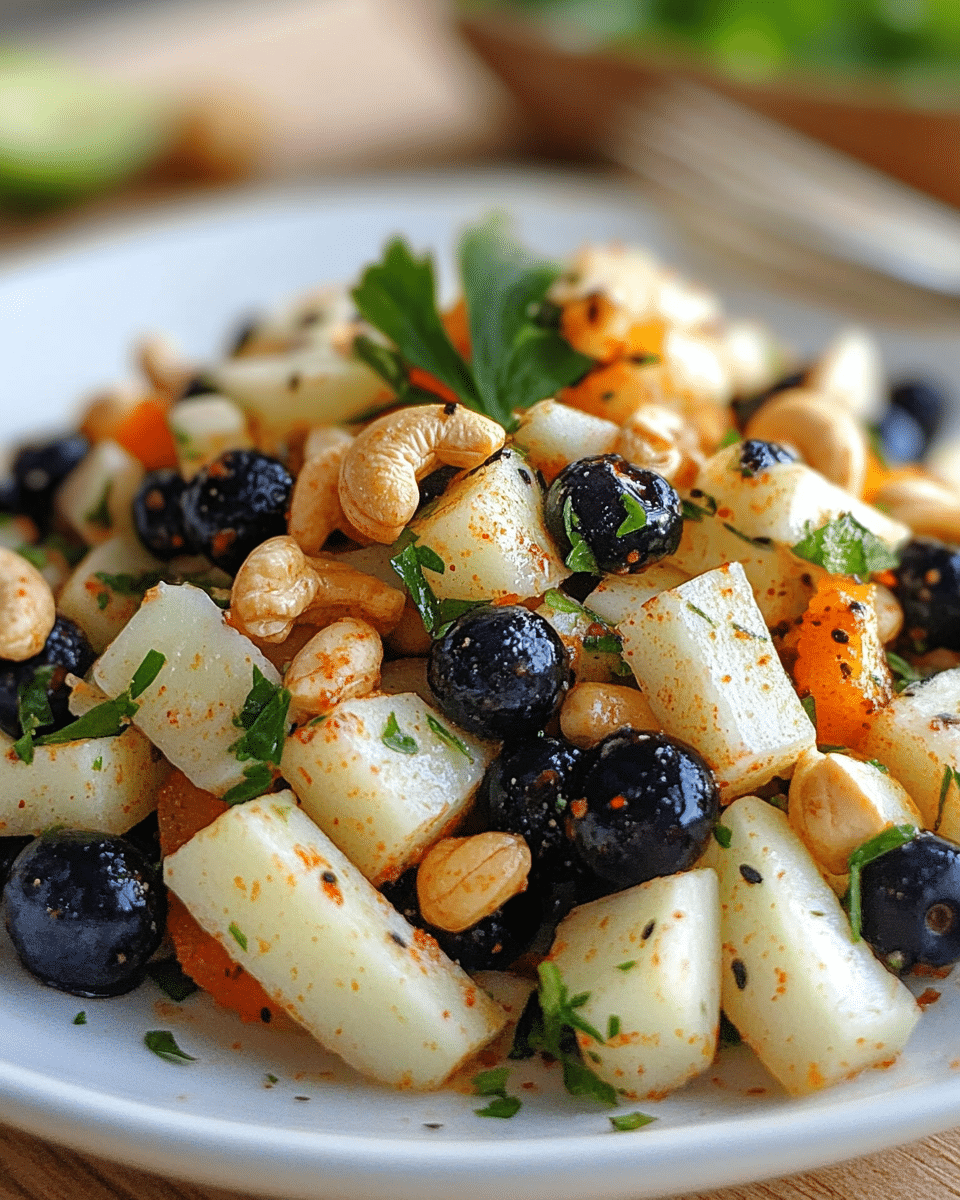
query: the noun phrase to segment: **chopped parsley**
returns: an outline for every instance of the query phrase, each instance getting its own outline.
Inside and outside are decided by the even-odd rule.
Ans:
[[[94,577],[106,587],[118,594],[137,598],[142,600],[146,592],[160,582],[166,580],[167,572],[163,569],[151,569],[136,575],[126,572],[113,574],[105,572],[95,572]]]
[[[41,571],[49,564],[49,558],[47,552],[41,547],[25,543],[15,548],[17,553],[39,571]]]
[[[619,1016],[615,1014],[611,1014],[608,1018],[607,1033],[607,1041],[611,1040],[619,1035],[621,1031],[621,1020]]]
[[[137,700],[156,679],[166,660],[164,655],[154,649],[150,649],[136,670],[132,679],[128,690],[131,699]]]
[[[753,639],[765,641],[769,640],[768,636],[756,632],[745,627],[734,621],[735,622],[731,622],[733,628],[738,632]]]
[[[608,1118],[614,1130],[620,1132],[634,1131],[658,1120],[653,1116],[636,1111],[635,1112],[615,1115]]]
[[[77,1012],[72,1021],[73,1025],[79,1026],[87,1024],[87,1015],[85,1010],[81,1010]]]
[[[289,691],[278,684],[272,684],[255,665],[253,671],[253,684],[245,699],[242,709],[234,720],[234,724],[246,731],[229,749],[240,762],[254,759],[279,766],[288,724],[287,718],[291,695]]]
[[[718,822],[714,827],[712,832],[716,841],[722,848],[726,849],[730,847],[732,840],[732,830],[728,827]]]
[[[472,1080],[476,1095],[482,1097],[492,1097],[490,1103],[483,1108],[473,1110],[478,1116],[505,1119],[513,1117],[522,1106],[522,1102],[516,1097],[509,1095],[506,1090],[506,1082],[510,1071],[509,1067],[498,1067],[479,1073]]]
[[[572,548],[564,560],[566,566],[576,573],[584,572],[596,575],[601,573],[594,554],[579,532],[581,526],[579,518],[573,509],[572,497],[568,496],[562,510],[564,530]]]
[[[909,685],[922,680],[922,675],[913,665],[899,655],[892,651],[887,651],[886,657],[888,666],[895,678],[894,685],[897,692],[901,692]]]
[[[816,701],[814,696],[809,695],[800,699],[801,705],[815,730],[817,725],[816,706]]]
[[[381,734],[381,741],[389,748],[399,753],[410,755],[418,753],[419,748],[415,739],[408,735],[403,734],[398,724],[395,712],[391,711]]]
[[[712,618],[701,609],[692,603],[687,601],[686,607],[708,623],[711,627],[715,627],[715,623]]]
[[[896,567],[899,559],[882,540],[866,528],[849,513],[845,513],[810,533],[791,548],[794,554],[823,568],[833,574],[845,574],[865,577],[872,573]]]
[[[627,960],[618,964],[617,965],[617,969],[623,972],[631,970],[636,964],[636,960]]]
[[[549,589],[544,596],[545,602],[555,611],[575,615],[586,614],[586,609],[574,599],[558,589]]]
[[[472,765],[475,761],[464,742],[451,731],[444,726],[432,716],[427,714],[427,725],[441,740],[466,757]]]
[[[248,941],[246,936],[240,928],[232,921],[228,927],[229,933],[241,948],[245,952],[248,948]]]
[[[243,781],[230,788],[221,798],[223,802],[231,806],[236,804],[243,803],[261,796],[273,785],[274,773],[270,766],[265,762],[254,762],[243,769]]]
[[[854,850],[848,858],[850,877],[848,893],[849,915],[853,942],[859,941],[861,934],[861,872],[863,867],[882,855],[914,839],[919,831],[912,824],[902,824],[886,829]]]
[[[647,514],[640,502],[625,492],[622,497],[623,503],[627,516],[616,531],[616,537],[621,538],[633,532],[638,531],[647,525]]]
[[[92,764],[92,769],[98,772],[102,771],[103,767],[103,759],[102,754],[96,758]]]
[[[956,785],[960,790],[960,772],[948,764],[944,769],[941,784],[936,821],[933,827],[934,833],[939,830],[942,820],[945,806],[951,783]]]
[[[702,505],[697,503],[692,499],[685,498],[681,500],[682,516],[684,520],[692,520],[700,523],[705,517],[711,517],[716,514],[718,506],[714,497],[695,489],[690,495],[706,502]]]
[[[169,1062],[174,1063],[190,1061],[196,1061],[195,1057],[188,1054],[181,1050],[171,1032],[166,1030],[155,1030],[147,1032],[144,1036],[144,1043],[146,1047],[159,1057]]]
[[[25,763],[32,763],[34,755],[34,745],[33,736],[37,729],[53,723],[54,718],[49,702],[48,689],[56,668],[51,663],[37,668],[32,676],[23,682],[18,689],[17,712],[23,735],[13,744],[14,753]]]
[[[742,541],[750,545],[767,548],[771,545],[771,539],[768,537],[754,537],[749,535],[738,529],[728,522],[722,522],[723,527]]]
[[[583,649],[590,652],[620,655],[622,651],[622,642],[620,636],[612,631],[601,635],[588,635],[583,638]]]
[[[730,427],[726,431],[719,442],[718,449],[723,449],[740,441],[741,439],[740,433],[734,428]]]
[[[112,480],[108,480],[105,484],[99,499],[91,509],[85,513],[83,519],[90,524],[102,529],[109,529],[113,526],[109,510],[109,504],[112,488]]]

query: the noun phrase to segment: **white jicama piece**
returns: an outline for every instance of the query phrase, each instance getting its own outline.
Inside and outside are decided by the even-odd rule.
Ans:
[[[615,423],[553,400],[547,399],[534,404],[521,416],[519,425],[513,437],[513,443],[525,452],[531,464],[540,470],[548,484],[570,463],[584,457],[606,454],[613,451],[620,433],[620,427]]]
[[[282,773],[298,796],[305,811],[367,877],[378,884],[395,877],[457,823],[469,807],[493,755],[493,749],[454,726],[416,694],[375,695],[344,701],[325,717],[300,728],[286,739],[281,764]]]
[[[252,448],[253,440],[248,430],[246,416],[240,407],[225,397],[213,395],[190,398],[190,403],[175,404],[169,411],[167,421],[176,446],[178,466],[184,480],[189,481],[204,467],[227,451]]]
[[[272,683],[279,683],[279,673],[250,640],[225,623],[224,614],[202,590],[191,586],[159,584],[147,593],[140,608],[95,664],[94,680],[112,698],[128,688],[136,669],[152,649],[166,658],[156,680],[141,694],[134,724],[198,787],[220,795],[244,781],[244,766],[229,749],[241,735],[235,723],[253,683],[254,666]]]
[[[81,627],[96,652],[101,653],[132,618],[141,604],[142,590],[114,586],[119,582],[132,583],[139,577],[157,579],[166,566],[155,558],[134,538],[114,537],[93,548],[79,563],[68,580],[58,600],[58,610]]]
[[[659,1098],[710,1066],[715,1054],[720,1012],[720,919],[716,873],[707,868],[652,880],[573,909],[560,925],[550,955],[570,993],[590,993],[578,1012],[607,1038],[600,1045],[585,1032],[576,1035],[593,1071],[628,1097]]]
[[[691,744],[702,754],[714,772],[723,803],[760,786],[776,775],[789,777],[801,752],[815,744],[816,733],[770,640],[742,567],[734,562],[661,593],[617,626],[623,640],[623,652],[664,731]]]
[[[907,987],[883,967],[863,940],[853,943],[849,922],[837,899],[783,813],[758,797],[744,796],[732,804],[722,815],[722,826],[730,832],[726,848],[712,839],[701,861],[716,868],[720,883],[722,946],[722,1007],[745,1041],[790,1094],[800,1095],[830,1086],[867,1067],[889,1062],[903,1049],[921,1013]]]
[[[63,481],[56,492],[55,503],[58,514],[89,544],[101,543],[115,535],[133,535],[131,504],[146,472],[141,462],[116,442],[106,439],[97,443]]]
[[[540,595],[557,585],[570,574],[546,528],[543,516],[542,495],[532,469],[516,451],[505,450],[493,459],[452,483],[437,501],[409,524],[420,544],[435,552],[446,566],[443,574],[428,569],[424,575],[438,598],[479,599],[527,598]]]
[[[122,835],[155,809],[157,792],[169,772],[169,766],[148,740],[136,728],[127,728],[120,736],[79,740],[56,745],[34,747],[34,761],[25,764],[12,750],[13,739],[0,732],[0,836],[35,836],[56,824]]]
[[[615,626],[628,617],[638,613],[643,604],[664,590],[675,587],[690,578],[690,573],[675,565],[672,558],[668,561],[657,562],[635,574],[620,576],[606,576],[586,598],[584,605],[608,623]]]
[[[907,688],[871,717],[868,734],[858,747],[864,756],[881,762],[905,788],[920,811],[925,826],[954,841],[960,841],[960,687],[960,668],[951,668]]]
[[[478,986],[442,954],[433,939],[411,928],[300,809],[289,791],[230,808],[164,861],[164,880],[197,920],[286,1012],[353,1067],[379,1081],[400,1088],[433,1089],[503,1028],[507,1014]]]

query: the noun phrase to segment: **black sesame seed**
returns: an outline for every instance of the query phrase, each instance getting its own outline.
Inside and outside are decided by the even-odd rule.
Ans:
[[[390,936],[393,941],[400,947],[405,949],[407,948],[407,944],[402,937],[395,932],[391,932]]]
[[[741,864],[739,868],[740,873],[744,880],[752,885],[762,883],[762,875],[754,868],[746,864]]]
[[[736,984],[739,990],[744,990],[747,983],[747,973],[744,963],[738,959],[734,959],[731,964],[731,969],[733,973]]]
[[[335,873],[329,870],[323,872],[322,877],[323,882],[329,884],[337,884],[337,877]]]
[[[837,644],[849,644],[849,635],[843,630],[839,628],[831,630],[831,637]]]
[[[261,1009],[260,1014],[261,1021],[264,1023],[270,1023],[272,1016],[271,1010],[266,1006]]]
[[[643,941],[647,941],[652,934],[655,927],[655,920],[650,920],[644,928],[641,935]]]

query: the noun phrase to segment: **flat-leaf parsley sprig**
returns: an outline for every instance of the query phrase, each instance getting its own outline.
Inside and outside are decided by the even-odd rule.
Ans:
[[[368,336],[357,339],[353,350],[388,382],[400,400],[415,401],[433,397],[410,385],[410,368],[426,372],[465,405],[509,427],[515,410],[525,408],[584,377],[594,361],[574,350],[555,328],[541,319],[548,289],[561,272],[558,266],[534,258],[511,238],[506,218],[496,215],[467,230],[459,246],[459,266],[471,342],[471,359],[467,363],[451,342],[438,311],[433,266],[429,256],[419,260],[401,238],[389,242],[380,261],[367,268],[351,294],[363,318],[392,343],[393,351],[380,348]]]

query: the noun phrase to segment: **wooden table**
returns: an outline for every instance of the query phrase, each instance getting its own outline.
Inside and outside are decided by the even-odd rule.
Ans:
[[[154,10],[146,7],[95,22],[46,30],[41,40],[101,70],[178,89],[213,88],[243,93],[265,114],[269,136],[261,170],[268,178],[287,179],[350,169],[515,157],[525,142],[524,125],[500,91],[459,46],[446,27],[438,0],[249,0],[188,0]],[[760,1184],[696,1194],[696,1200],[942,1200],[960,1196],[960,1129],[835,1167]],[[231,1193],[174,1182],[72,1152],[8,1128],[0,1127],[0,1200],[225,1200]],[[0,248],[44,240],[50,221],[0,231]],[[87,217],[79,213],[51,226],[82,225]],[[317,83],[322,80],[323,120],[317,120]],[[144,199],[143,193],[126,195],[123,209]],[[98,220],[115,201],[93,206]],[[357,88],[357,78],[376,85]]]

